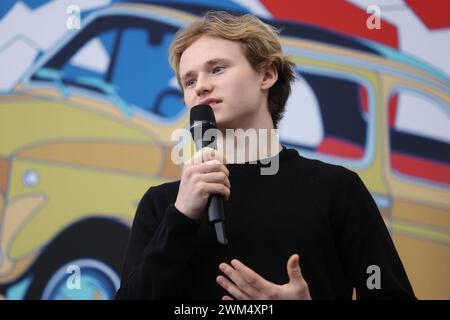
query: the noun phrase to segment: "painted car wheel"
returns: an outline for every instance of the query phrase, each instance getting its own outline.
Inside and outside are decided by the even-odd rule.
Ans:
[[[115,271],[107,265],[100,261],[93,259],[83,259],[73,261],[58,269],[50,279],[45,288],[42,297],[43,300],[109,300],[114,299],[115,293],[119,287],[120,281],[119,277]]]
[[[92,218],[74,224],[58,235],[44,250],[30,270],[32,280],[24,299],[38,300],[43,299],[80,299],[84,300],[97,299],[113,299],[120,283],[119,278],[123,257],[126,247],[130,230],[127,226],[111,219],[99,218]]]

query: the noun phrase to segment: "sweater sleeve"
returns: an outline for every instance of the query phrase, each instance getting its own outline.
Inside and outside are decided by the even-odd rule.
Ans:
[[[157,197],[155,189],[151,188],[140,201],[133,223],[129,242],[122,270],[121,286],[116,295],[116,299],[169,299],[180,298],[182,288],[184,272],[193,249],[199,222],[190,219],[183,214],[171,203],[165,207],[156,202],[161,201],[161,197]]]
[[[400,259],[387,228],[371,195],[357,174],[351,172],[345,194],[341,197],[346,200],[343,206],[341,219],[337,244],[341,255],[344,268],[352,281],[356,290],[357,299],[414,299],[414,293]]]

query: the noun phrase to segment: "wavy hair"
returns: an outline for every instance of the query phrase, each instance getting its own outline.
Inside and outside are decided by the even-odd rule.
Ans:
[[[295,78],[294,64],[287,56],[283,54],[281,45],[278,38],[279,30],[272,26],[265,23],[253,15],[248,14],[240,15],[236,15],[223,11],[209,11],[199,20],[193,22],[186,27],[177,32],[171,45],[169,51],[169,62],[176,75],[179,84],[182,89],[179,72],[179,66],[181,57],[184,51],[193,43],[203,35],[219,37],[227,40],[238,41],[241,43],[244,50],[244,54],[252,67],[255,71],[260,72],[272,65],[276,67],[278,74],[278,78],[275,84],[269,89],[268,106],[275,128],[282,117],[285,110],[285,106],[288,98],[291,92],[291,84]]]

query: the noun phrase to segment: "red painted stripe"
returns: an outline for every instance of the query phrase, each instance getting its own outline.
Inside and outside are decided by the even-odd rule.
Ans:
[[[361,159],[364,154],[364,149],[361,147],[340,139],[331,137],[325,138],[317,149],[317,152],[350,159]]]
[[[382,19],[383,16],[381,11],[381,29],[368,29],[366,23],[370,15],[364,10],[352,4],[342,0],[310,1],[284,0],[282,1],[276,0],[261,0],[260,2],[270,11],[275,18],[290,20],[310,24],[354,36],[365,38],[395,48],[399,48],[397,27]]]
[[[368,113],[368,98],[367,91],[365,87],[361,85],[359,85],[359,92],[360,104],[361,108],[364,113]]]
[[[450,27],[450,0],[404,0],[407,4],[414,12],[419,19],[426,25],[428,29],[437,29],[446,28]]]
[[[423,159],[419,159],[414,157],[398,153],[392,153],[391,158],[391,164],[394,169],[403,174],[428,180],[443,183],[450,184],[450,166],[445,164],[430,160]]]
[[[390,98],[389,102],[388,111],[389,120],[389,125],[392,129],[395,125],[396,118],[398,103],[398,94],[396,94]]]

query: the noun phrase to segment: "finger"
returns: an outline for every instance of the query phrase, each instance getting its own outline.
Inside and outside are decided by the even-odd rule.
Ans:
[[[299,263],[299,256],[298,254],[294,254],[288,259],[287,266],[287,271],[289,278],[290,282],[292,281],[296,281],[303,280],[303,275],[302,277],[301,269]]]
[[[222,164],[226,164],[225,157],[222,152],[219,151],[215,149],[208,147],[206,147],[202,149],[203,151],[203,162],[205,162],[211,160],[219,160]]]
[[[228,188],[230,188],[231,187],[230,182],[226,174],[222,171],[218,172],[212,172],[204,174],[203,173],[202,180],[208,183],[216,183],[223,184]]]
[[[204,172],[206,173],[211,172],[215,172],[213,171],[220,172],[218,171],[224,172],[228,177],[229,175],[229,171],[225,165],[217,160],[210,160],[208,161],[203,163],[199,165],[199,169]]]
[[[240,272],[229,265],[225,263],[223,263],[219,265],[220,270],[226,274],[234,283],[237,286],[244,292],[252,298],[255,299],[259,299],[261,295],[261,291],[260,293],[255,287],[253,287],[252,283],[248,282]]]
[[[250,297],[241,290],[234,284],[229,280],[226,278],[222,276],[218,276],[216,279],[217,283],[223,288],[229,292],[232,296],[239,300],[250,300]]]
[[[258,291],[263,292],[269,287],[272,283],[266,280],[257,273],[248,267],[238,260],[234,258],[231,262],[232,266],[238,271],[249,285]]]
[[[229,174],[229,171],[224,164],[221,163],[217,160],[209,160],[209,161],[196,165],[195,166],[195,172],[201,173],[218,172],[224,172],[227,176],[228,178]]]
[[[226,295],[222,297],[222,300],[235,300],[233,298],[227,295]]]
[[[221,163],[224,164],[226,163],[224,155],[219,151],[208,147],[204,147],[196,152],[192,158],[188,161],[188,163],[193,164],[198,164],[209,161],[213,160],[217,160]]]
[[[203,186],[203,194],[204,196],[208,196],[218,194],[222,196],[226,200],[228,200],[230,196],[230,189],[226,186],[221,183],[205,183]]]

